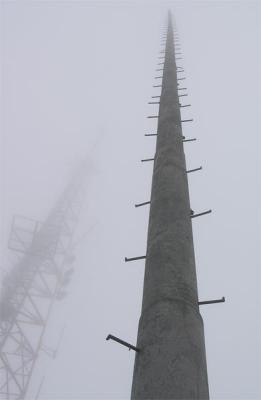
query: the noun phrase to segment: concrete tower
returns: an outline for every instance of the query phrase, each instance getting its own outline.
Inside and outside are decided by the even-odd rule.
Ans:
[[[169,14],[165,53],[165,60],[163,67],[162,91],[160,98],[156,150],[153,175],[148,233],[142,310],[139,325],[137,347],[141,350],[136,354],[132,390],[132,399],[155,399],[159,400],[174,399],[209,399],[203,323],[199,310],[193,241],[191,221],[191,214],[181,121],[179,90],[174,47],[174,39],[170,12]]]

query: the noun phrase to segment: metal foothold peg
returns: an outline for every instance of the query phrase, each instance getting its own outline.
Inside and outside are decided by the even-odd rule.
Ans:
[[[148,202],[138,203],[140,204],[135,204],[135,206],[136,208],[142,206],[147,205],[151,203],[151,201],[146,201]]]
[[[156,159],[153,158],[149,158],[151,159],[142,159],[141,162],[153,161]]]
[[[201,301],[197,303],[200,305],[212,304],[225,302],[225,298],[224,296],[220,299],[215,300]]]
[[[182,141],[184,142],[188,142],[195,141],[198,139],[194,138],[190,138],[192,139],[186,139]]]
[[[135,257],[129,258],[125,257],[125,262],[135,261],[138,260],[142,259],[146,259],[146,256],[137,256],[139,257]]]
[[[134,346],[131,344],[122,340],[117,337],[110,334],[106,337],[107,342],[108,340],[112,340],[126,347],[130,350],[134,350],[134,351],[138,352],[141,350],[135,346]]]
[[[181,123],[188,122],[192,122],[194,120],[192,119],[188,119],[186,120],[181,120]]]
[[[207,211],[200,213],[192,215],[191,218],[193,218],[208,214],[212,212],[212,210],[207,210]]]
[[[188,173],[195,172],[201,170],[202,170],[203,167],[201,166],[199,167],[194,169],[188,170],[185,172]]]

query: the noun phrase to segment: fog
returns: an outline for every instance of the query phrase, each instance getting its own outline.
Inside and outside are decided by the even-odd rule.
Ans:
[[[179,33],[183,57],[179,64],[184,66],[188,96],[186,102],[193,105],[182,111],[182,116],[195,119],[192,123],[184,125],[183,134],[187,137],[197,137],[197,142],[184,143],[188,169],[203,166],[203,170],[189,175],[191,206],[196,213],[212,208],[212,214],[192,220],[200,301],[226,297],[226,303],[202,306],[201,313],[204,321],[210,394],[212,399],[261,399],[260,290],[260,228],[258,224],[259,211],[260,169],[259,153],[260,149],[260,1],[182,1],[176,2],[150,1],[1,1],[1,58],[2,86],[1,109],[2,128],[1,221],[1,279],[13,269],[15,255],[7,248],[13,215],[17,214],[39,221],[46,219],[82,161],[86,160],[86,195],[74,239],[75,270],[64,300],[55,303],[43,343],[55,350],[62,332],[64,332],[55,359],[51,359],[41,350],[26,398],[34,399],[41,383],[40,400],[113,399],[129,399],[135,353],[118,344],[104,339],[110,333],[135,345],[141,307],[144,267],[144,260],[125,264],[124,258],[145,255],[149,207],[134,208],[134,204],[149,200],[153,163],[141,163],[140,159],[154,157],[156,137],[145,137],[144,133],[156,133],[156,121],[146,117],[157,113],[157,105],[147,105],[152,96],[161,93],[154,87],[161,37],[167,23],[167,10],[172,9]]]

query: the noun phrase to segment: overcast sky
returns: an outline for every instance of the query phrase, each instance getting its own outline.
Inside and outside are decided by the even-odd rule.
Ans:
[[[258,226],[260,177],[260,31],[260,1],[183,1],[177,2],[127,1],[2,1],[1,52],[2,84],[1,113],[2,121],[1,272],[13,268],[7,244],[13,213],[43,221],[69,180],[73,170],[81,159],[87,157],[89,161],[87,196],[76,238],[90,231],[76,249],[76,270],[66,299],[56,304],[46,337],[46,345],[55,344],[65,323],[64,335],[56,360],[50,360],[43,354],[34,373],[28,399],[32,400],[44,375],[40,400],[127,399],[130,395],[134,354],[116,343],[104,341],[109,332],[135,345],[141,306],[144,266],[144,260],[125,265],[124,258],[146,254],[146,239],[149,209],[145,207],[134,209],[134,203],[150,200],[152,164],[139,162],[143,158],[154,157],[156,139],[143,134],[156,132],[156,122],[147,120],[146,116],[157,112],[157,106],[148,105],[151,96],[160,92],[153,87],[161,35],[166,25],[167,9],[171,8],[176,21],[182,48],[188,96],[186,101],[193,106],[184,110],[183,116],[194,118],[194,122],[184,126],[183,132],[186,137],[197,137],[198,141],[185,144],[187,166],[193,168],[203,165],[203,170],[189,176],[191,204],[194,211],[214,210],[212,214],[193,220],[193,226],[200,300],[226,297],[226,303],[201,307],[204,320],[209,381],[211,398],[216,400],[245,399],[261,399],[260,286],[260,230]]]

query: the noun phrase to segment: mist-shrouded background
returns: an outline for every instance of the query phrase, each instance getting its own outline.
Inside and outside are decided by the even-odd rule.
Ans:
[[[28,397],[33,400],[43,376],[44,380],[39,399],[45,400],[126,399],[130,396],[134,353],[113,342],[105,342],[109,332],[135,345],[142,298],[144,261],[124,264],[124,257],[145,255],[149,207],[135,208],[133,204],[149,200],[153,165],[139,160],[155,156],[155,138],[143,134],[156,132],[156,122],[145,117],[157,114],[157,106],[147,104],[151,96],[159,94],[159,88],[153,88],[160,48],[160,38],[166,26],[168,8],[172,9],[179,33],[183,56],[178,65],[184,66],[189,97],[182,102],[193,106],[182,110],[182,116],[194,119],[193,123],[183,125],[183,135],[198,138],[197,142],[184,143],[188,169],[203,165],[203,170],[189,176],[191,207],[196,212],[212,208],[213,214],[193,220],[193,226],[200,301],[226,296],[225,304],[202,306],[201,311],[204,320],[210,393],[212,399],[261,399],[260,305],[260,230],[258,226],[258,191],[260,187],[260,74],[260,1],[183,1],[179,2],[125,1],[1,1],[1,61],[2,83],[1,114],[2,120],[1,149],[1,275],[12,268],[12,255],[6,250],[12,216],[17,213],[43,222],[82,159],[88,158],[87,194],[75,240],[79,242],[75,248],[76,262],[74,275],[65,300],[56,304],[47,331],[45,345],[55,346],[64,327],[64,334],[56,359],[52,361],[42,353],[34,373]]]

